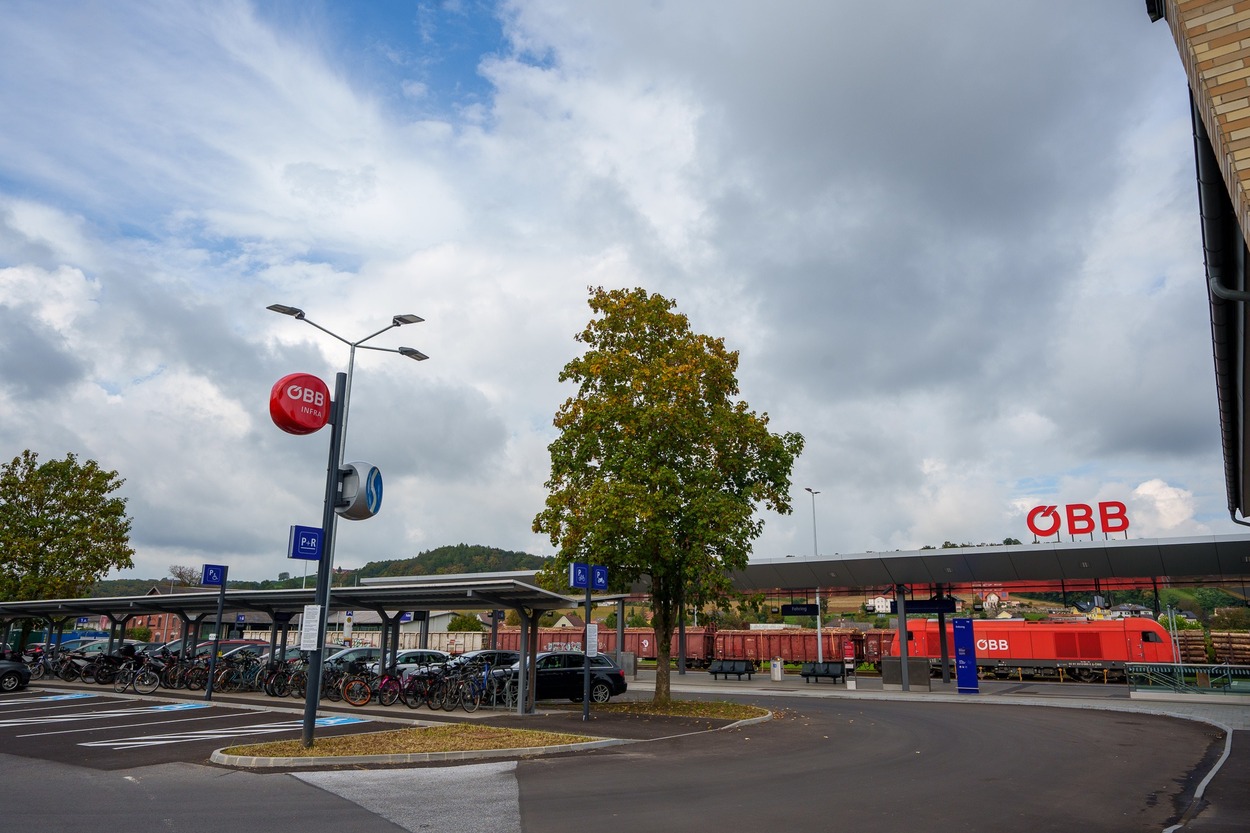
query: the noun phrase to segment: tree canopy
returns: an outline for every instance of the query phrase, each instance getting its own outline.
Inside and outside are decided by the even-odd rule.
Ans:
[[[104,471],[93,459],[81,464],[74,454],[40,464],[36,453],[28,450],[0,468],[0,600],[74,598],[86,595],[93,585],[113,569],[133,567],[133,551],[129,544],[130,521],[126,513],[126,500],[113,495],[124,482],[115,471]]]
[[[805,442],[799,433],[771,434],[767,414],[756,414],[738,399],[738,353],[727,349],[722,339],[693,332],[673,301],[644,290],[610,290],[592,289],[589,304],[596,316],[576,338],[588,347],[585,353],[567,364],[558,378],[577,384],[578,392],[560,407],[553,421],[560,434],[550,446],[551,470],[545,507],[534,520],[533,531],[549,535],[559,554],[546,572],[559,576],[574,560],[607,566],[613,587],[622,589],[640,580],[649,587],[658,652],[656,701],[669,700],[668,664],[672,632],[682,608],[720,598],[730,592],[729,573],[746,567],[752,544],[764,528],[758,507],[789,514],[790,471]]]

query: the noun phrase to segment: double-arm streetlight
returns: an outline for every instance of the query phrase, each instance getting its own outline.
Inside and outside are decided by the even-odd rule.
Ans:
[[[342,464],[356,347],[386,352],[392,352],[421,362],[429,357],[411,347],[383,348],[364,344],[376,336],[403,325],[422,322],[422,318],[412,314],[395,315],[390,325],[356,341],[351,341],[308,319],[302,309],[273,303],[266,309],[296,318],[348,345],[350,349],[347,374],[337,373],[331,412],[331,435],[323,516],[323,548],[319,566],[315,600],[318,610],[316,650],[312,652],[308,667],[302,741],[305,748],[312,747],[321,687],[324,640],[330,601],[330,588],[337,516],[336,507]]]
[[[815,589],[816,611],[817,653],[817,663],[823,663],[822,628],[820,605],[820,599],[819,582]],[[816,530],[815,496],[821,492],[805,486],[806,491],[810,493],[812,504],[813,548],[814,559],[818,559],[818,551]]]

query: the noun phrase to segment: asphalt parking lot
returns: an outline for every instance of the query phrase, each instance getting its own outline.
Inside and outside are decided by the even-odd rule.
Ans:
[[[770,724],[708,732],[724,724],[703,720],[600,715],[583,724],[578,708],[549,709],[530,717],[481,711],[471,717],[480,722],[621,738],[634,743],[588,752],[455,766],[359,767],[318,773],[246,772],[205,765],[212,751],[231,744],[299,737],[302,725],[300,703],[245,695],[207,704],[200,698],[122,696],[93,686],[38,686],[0,698],[0,757],[7,774],[0,782],[0,802],[25,830],[52,823],[69,833],[105,812],[137,812],[127,793],[145,792],[139,821],[183,832],[264,823],[277,793],[303,833],[367,826],[376,830],[459,831],[460,819],[489,819],[496,833],[582,826],[592,817],[596,831],[761,826],[944,831],[1054,830],[1161,831],[1176,823],[1203,833],[1245,830],[1250,804],[1244,786],[1249,756],[1234,753],[1208,785],[1205,800],[1194,801],[1195,791],[1223,753],[1228,734],[1218,727],[1154,713],[1103,710],[1127,706],[1125,692],[1100,687],[1082,704],[1071,696],[1087,689],[1001,686],[978,698],[899,697],[772,682],[709,685],[704,675],[684,678],[679,696],[747,700],[777,711]],[[317,737],[454,717],[421,710],[344,707],[323,719]],[[84,778],[102,788],[93,814],[59,805],[57,795],[80,787]],[[631,684],[630,698],[648,698],[646,678]],[[232,799],[228,805],[215,798],[224,786]]]
[[[106,770],[187,761],[204,761],[218,747],[243,743],[298,738],[302,735],[302,717],[289,710],[276,711],[189,700],[180,702],[115,695],[110,690],[79,691],[34,686],[0,698],[0,747],[8,754]],[[353,715],[331,715],[318,718],[318,737],[378,728],[373,720]]]

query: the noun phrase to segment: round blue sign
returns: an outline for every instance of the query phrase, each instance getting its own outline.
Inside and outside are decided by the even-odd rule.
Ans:
[[[365,497],[366,505],[370,515],[377,514],[381,506],[383,494],[383,482],[380,470],[376,467],[372,467],[368,472],[365,481]]]

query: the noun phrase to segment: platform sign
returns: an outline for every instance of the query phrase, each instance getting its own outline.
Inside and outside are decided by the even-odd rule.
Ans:
[[[226,567],[223,565],[218,565],[204,564],[202,570],[201,586],[222,586],[224,582],[224,578],[226,574]]]
[[[953,618],[952,622],[954,639],[957,689],[959,693],[979,693],[973,620],[969,618]]]
[[[305,605],[302,612],[300,638],[300,651],[314,651],[318,649],[318,642],[320,623],[321,605]]]
[[[786,616],[815,616],[819,614],[819,605],[815,604],[794,604],[781,604],[781,615]]]
[[[236,624],[246,624],[246,614],[240,613],[236,615]]]
[[[956,605],[954,598],[948,599],[911,599],[906,602],[906,609],[908,614],[924,614],[955,613]],[[894,600],[889,605],[889,613],[897,614],[897,604]]]
[[[313,527],[297,525],[291,525],[289,534],[287,558],[310,561],[320,560],[323,547],[323,530],[319,527]]]

